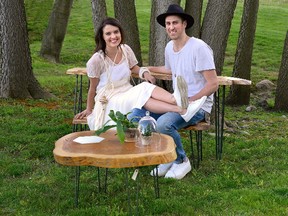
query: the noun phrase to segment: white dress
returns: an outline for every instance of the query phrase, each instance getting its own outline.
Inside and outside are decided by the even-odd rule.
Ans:
[[[142,108],[147,101],[151,96],[152,92],[156,86],[147,82],[143,82],[135,86],[130,85],[130,81],[131,73],[130,68],[131,68],[138,63],[134,53],[128,45],[121,45],[122,51],[123,51],[122,60],[117,64],[107,57],[104,59],[103,51],[97,52],[91,57],[87,63],[87,73],[89,77],[95,77],[100,79],[99,83],[96,90],[95,105],[92,113],[87,118],[87,120],[90,130],[96,130],[103,126],[110,118],[108,115],[110,110],[119,111],[125,114],[129,112],[134,108]],[[108,99],[108,104],[103,104],[98,100],[104,96]],[[108,124],[115,124],[112,120]]]

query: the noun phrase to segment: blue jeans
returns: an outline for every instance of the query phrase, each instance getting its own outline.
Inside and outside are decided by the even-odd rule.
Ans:
[[[201,108],[192,118],[189,122],[185,122],[185,121],[181,116],[180,114],[173,112],[168,112],[164,114],[159,114],[151,113],[150,111],[150,116],[156,119],[157,123],[157,132],[169,135],[173,138],[176,145],[176,150],[177,156],[176,163],[182,163],[186,155],[181,141],[181,137],[177,130],[179,130],[185,127],[190,125],[194,125],[201,121],[205,119],[205,111]],[[128,115],[128,119],[132,119],[132,121],[136,122],[140,120],[140,118],[141,118],[146,115],[146,111],[147,111],[145,108],[139,109],[136,108],[132,110],[132,112]]]

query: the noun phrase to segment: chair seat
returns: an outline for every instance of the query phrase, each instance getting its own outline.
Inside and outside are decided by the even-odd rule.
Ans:
[[[191,125],[184,128],[181,130],[187,130],[198,131],[209,130],[211,125],[209,124],[211,123],[206,122],[202,121],[204,122],[200,122],[195,125]]]
[[[85,117],[82,119],[78,119],[74,117],[72,123],[75,124],[87,124],[87,118]]]

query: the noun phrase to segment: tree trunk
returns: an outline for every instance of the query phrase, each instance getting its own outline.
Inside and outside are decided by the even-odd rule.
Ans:
[[[259,5],[259,0],[245,0],[240,30],[238,41],[237,50],[236,50],[234,67],[232,75],[235,77],[242,78],[250,80],[251,78],[251,70],[253,47],[255,34],[257,21],[257,16]],[[245,105],[249,104],[250,98],[250,86],[239,86],[235,85],[231,86],[231,90],[226,100],[227,104],[234,105]]]
[[[105,0],[93,0],[91,1],[92,13],[94,29],[94,34],[96,34],[96,32],[99,27],[101,22],[107,17],[107,13],[106,4]]]
[[[135,0],[125,0],[125,3],[123,3],[123,0],[114,0],[114,7],[115,17],[121,22],[121,26],[122,26],[125,33],[125,42],[131,47],[135,54],[140,66],[142,65],[142,61],[141,50],[139,33],[137,20],[135,4]]]
[[[170,4],[179,4],[181,0],[152,0],[151,16],[150,21],[150,34],[149,55],[149,65],[158,66],[163,66],[165,63],[165,57],[164,53],[165,51],[165,47],[169,40],[169,38],[164,27],[163,27],[157,22],[156,17],[161,14],[166,12]],[[169,91],[172,91],[172,88],[171,81],[165,81],[157,80],[157,85],[158,85]]]
[[[53,8],[50,17],[49,21],[48,26],[44,34],[42,42],[42,46],[40,52],[40,56],[52,62],[59,62],[61,49],[65,36],[69,18],[71,9],[72,8],[73,0],[55,0]]]
[[[202,11],[203,4],[203,0],[186,0],[185,11],[187,13],[192,15],[194,19],[194,23],[192,27],[186,30],[186,33],[190,36],[197,37],[195,38],[200,38],[201,23]]]
[[[288,84],[287,86],[288,80],[288,31],[287,31],[283,49],[281,65],[279,71],[278,79],[277,84],[275,102],[275,109],[284,111],[288,111]]]
[[[237,0],[227,0],[229,1],[218,0],[208,1],[208,2],[203,22],[201,32],[201,39],[205,41],[206,43],[210,45],[214,53],[214,58],[217,74],[221,75],[222,70],[224,62],[225,53],[227,42],[234,13],[237,4]]]
[[[47,98],[52,96],[51,94],[43,90],[34,76],[32,70],[32,63],[31,59],[28,39],[27,24],[24,4],[24,0],[1,0],[0,3],[0,85],[0,98]]]

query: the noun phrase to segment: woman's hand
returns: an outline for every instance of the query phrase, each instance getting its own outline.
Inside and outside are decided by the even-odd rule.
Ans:
[[[78,119],[82,119],[86,117],[92,113],[92,110],[89,110],[85,109],[85,110],[75,115],[75,118]]]
[[[145,80],[146,81],[150,83],[155,84],[156,82],[155,76],[154,78],[149,72],[145,72],[143,75],[143,76]]]
[[[108,102],[108,101],[106,97],[107,96],[104,96],[100,98],[99,101],[103,104],[109,103]]]

